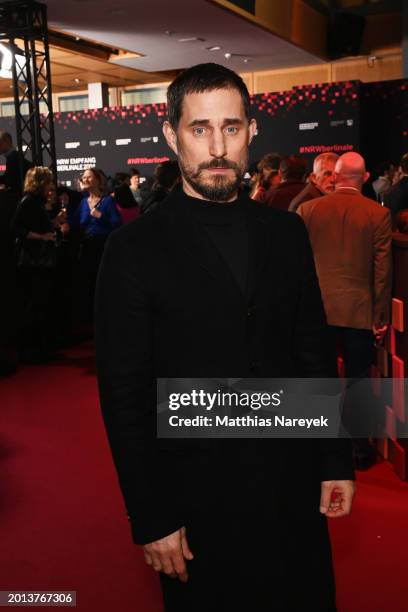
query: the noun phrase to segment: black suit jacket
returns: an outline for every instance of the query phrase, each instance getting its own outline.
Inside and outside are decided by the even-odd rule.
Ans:
[[[403,176],[391,189],[385,197],[385,204],[390,210],[393,215],[397,214],[401,210],[408,208],[408,176]]]
[[[24,179],[26,173],[29,168],[33,167],[33,164],[27,160],[23,158],[23,177],[20,176],[19,154],[17,150],[13,150],[6,157],[6,169],[3,175],[0,176],[0,183],[4,184],[5,186],[18,195],[22,195]]]
[[[244,196],[249,238],[249,274],[247,295],[243,295],[202,229],[186,209],[184,195],[177,189],[158,209],[113,233],[108,242],[101,266],[96,297],[96,351],[101,403],[108,436],[136,542],[145,543],[165,536],[188,522],[188,515],[198,507],[207,507],[209,514],[217,507],[244,514],[257,507],[271,508],[270,517],[277,513],[288,516],[297,508],[299,498],[307,512],[318,512],[321,480],[353,478],[350,446],[343,440],[157,440],[155,436],[156,408],[155,377],[310,377],[333,376],[335,372],[334,352],[327,341],[325,317],[307,233],[301,218],[261,206]]]

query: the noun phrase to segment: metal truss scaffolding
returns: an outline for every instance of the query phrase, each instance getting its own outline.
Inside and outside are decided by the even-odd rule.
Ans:
[[[35,165],[50,167],[56,179],[56,157],[52,102],[50,63],[47,23],[47,5],[28,0],[13,0],[0,3],[0,41],[10,49],[12,57],[11,69],[14,95],[17,142],[22,169],[24,156]]]

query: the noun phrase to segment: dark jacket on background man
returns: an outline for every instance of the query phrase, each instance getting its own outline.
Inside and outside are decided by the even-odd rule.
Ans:
[[[391,211],[392,215],[396,215],[399,211],[403,209],[408,208],[408,176],[405,175],[394,185],[385,197],[385,204]]]
[[[162,186],[158,185],[158,186],[154,187],[146,197],[141,205],[141,210],[142,214],[148,212],[152,212],[162,201],[166,199],[170,192]]]
[[[265,610],[265,600],[272,610],[301,610],[305,601],[314,612],[334,611],[334,591],[326,519],[319,513],[320,481],[353,478],[351,455],[347,440],[219,439],[156,439],[156,378],[283,377],[324,377],[336,375],[334,352],[327,339],[327,327],[307,233],[299,218],[260,206],[242,193],[238,201],[243,208],[248,237],[248,265],[247,288],[244,294],[207,233],[190,212],[195,200],[176,188],[157,209],[115,232],[108,241],[100,270],[96,302],[96,352],[101,404],[108,436],[136,543],[149,543],[184,527],[195,557],[188,570],[193,573],[186,588],[194,584],[194,569],[207,565],[213,578],[208,585],[209,601],[218,587],[228,595],[232,610],[248,609],[249,602],[236,602],[235,568],[245,565],[247,580],[258,588],[250,591],[254,610]],[[260,580],[259,567],[266,568],[271,580]],[[239,558],[226,559],[236,550],[239,538]],[[194,609],[208,610],[207,601]],[[174,589],[185,589],[177,580]],[[288,583],[295,578],[296,590]]]
[[[287,211],[292,200],[304,189],[305,185],[304,181],[287,180],[282,182],[265,193],[262,203],[269,207]]]
[[[302,191],[295,196],[291,202],[288,210],[291,212],[295,212],[301,204],[307,201],[323,196],[324,194],[314,183],[308,182]]]
[[[0,184],[4,184],[9,189],[19,196],[21,196],[23,189],[24,178],[27,171],[34,165],[23,157],[23,178],[20,174],[19,155],[17,150],[13,149],[6,154],[5,153],[6,161],[6,170],[0,177]]]

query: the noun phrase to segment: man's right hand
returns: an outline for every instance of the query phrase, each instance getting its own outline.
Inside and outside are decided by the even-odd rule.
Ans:
[[[182,526],[179,530],[163,538],[143,546],[144,555],[147,564],[152,566],[157,571],[162,571],[167,575],[174,578],[178,577],[183,582],[187,582],[188,576],[185,560],[193,560],[193,555],[189,548],[186,536],[186,528]]]

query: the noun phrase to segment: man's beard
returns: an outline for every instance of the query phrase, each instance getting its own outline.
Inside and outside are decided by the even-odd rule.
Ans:
[[[182,155],[180,155],[178,160],[183,177],[195,191],[208,200],[218,202],[227,201],[236,194],[241,184],[242,178],[247,165],[247,159],[243,161],[241,166],[234,162],[223,158],[215,158],[208,162],[203,162],[193,171],[183,160]],[[227,168],[233,170],[234,174],[234,178],[229,178],[225,175],[214,174],[214,176],[209,176],[207,180],[202,178],[202,171],[208,168]]]

